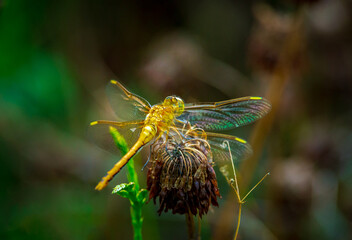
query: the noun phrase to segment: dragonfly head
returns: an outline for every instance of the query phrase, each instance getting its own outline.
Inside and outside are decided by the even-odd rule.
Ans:
[[[179,116],[183,113],[184,109],[184,103],[182,99],[178,97],[174,96],[169,96],[167,97],[166,97],[163,103],[166,106],[173,106],[174,108],[174,112],[176,116]]]

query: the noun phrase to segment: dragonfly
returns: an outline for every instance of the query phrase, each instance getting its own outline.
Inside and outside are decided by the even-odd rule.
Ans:
[[[268,113],[271,107],[270,103],[264,98],[251,96],[216,102],[194,103],[185,103],[180,97],[174,96],[169,96],[165,98],[163,102],[152,106],[147,100],[129,91],[119,82],[115,80],[111,80],[107,86],[107,94],[110,104],[116,115],[118,121],[100,120],[91,122],[88,131],[89,138],[99,146],[113,153],[120,154],[111,134],[111,126],[119,132],[125,139],[130,150],[123,156],[101,180],[95,188],[97,190],[103,190],[113,178],[128,162],[136,153],[146,145],[154,142],[162,136],[172,136],[172,132],[181,134],[186,124],[193,126],[200,129],[205,132],[207,140],[210,146],[215,163],[219,165],[223,174],[228,177],[232,169],[231,159],[228,152],[228,148],[224,143],[225,140],[230,145],[233,161],[238,161],[252,152],[251,147],[245,140],[231,135],[216,133],[212,131],[228,130],[249,124],[261,118]]]

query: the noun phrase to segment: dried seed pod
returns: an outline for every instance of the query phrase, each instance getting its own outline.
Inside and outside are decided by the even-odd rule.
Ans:
[[[201,216],[208,212],[210,205],[218,206],[217,199],[220,195],[214,170],[211,151],[210,147],[204,136],[199,136],[192,131],[187,131],[184,135],[171,134],[168,138],[162,137],[151,145],[151,154],[147,179],[147,188],[150,192],[149,199],[153,199],[155,204],[158,197],[160,206],[158,213],[166,212],[170,209],[173,214],[179,213],[180,214],[190,213]]]

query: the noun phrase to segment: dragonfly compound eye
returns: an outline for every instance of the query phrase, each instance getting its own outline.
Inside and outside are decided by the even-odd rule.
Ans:
[[[182,114],[184,110],[184,103],[182,99],[178,97],[174,96],[167,96],[164,101],[164,105],[171,106],[173,106],[175,109],[175,114],[178,116]]]
[[[178,116],[182,114],[184,110],[184,103],[182,99],[178,97],[174,97],[175,101],[175,104],[177,108],[176,113]]]

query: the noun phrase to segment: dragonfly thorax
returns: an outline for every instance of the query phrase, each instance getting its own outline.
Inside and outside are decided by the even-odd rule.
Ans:
[[[157,127],[158,131],[162,132],[167,131],[169,127],[172,123],[176,115],[173,106],[169,105],[160,104],[158,105],[154,105],[149,112],[149,113],[146,118],[145,123],[147,125],[152,125],[156,127]]]
[[[181,98],[174,96],[170,96],[166,97],[163,103],[164,106],[172,106],[175,116],[179,116],[183,113],[184,109],[184,102]]]

